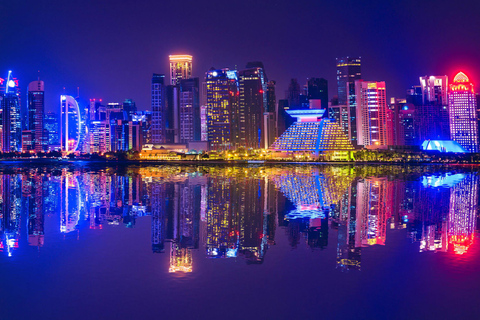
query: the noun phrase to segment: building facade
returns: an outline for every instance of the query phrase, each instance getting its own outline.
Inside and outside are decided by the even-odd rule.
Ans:
[[[356,118],[357,114],[356,103],[357,103],[356,94],[355,81],[360,80],[361,78],[361,57],[345,57],[336,59],[337,75],[338,99],[338,105],[348,105],[348,114],[349,122],[348,124],[349,138],[354,146],[358,146],[357,137],[357,122]]]
[[[27,125],[26,129],[31,131],[32,139],[32,149],[36,152],[40,152],[46,150],[47,144],[47,137],[44,137],[44,119],[45,115],[44,104],[44,82],[39,80],[30,83],[28,87],[28,102],[27,110],[28,114],[27,121]]]
[[[385,82],[381,82],[358,80],[355,83],[357,117],[356,121],[357,129],[358,145],[369,147],[376,147],[392,145],[393,141],[390,140],[394,137],[391,133],[392,129],[389,115],[390,109],[387,107]]]
[[[152,99],[152,123],[151,127],[152,135],[152,144],[157,144],[166,143],[166,99],[165,74],[153,74],[151,87]]]
[[[448,108],[451,140],[455,141],[463,147],[468,152],[478,152],[479,135],[478,130],[478,124],[476,110],[476,100],[473,83],[471,83],[469,79],[463,72],[459,72],[455,77],[452,84],[449,86],[448,99]]]
[[[179,85],[182,79],[188,79],[192,78],[192,61],[193,57],[190,55],[169,55],[170,69],[170,85]]]
[[[60,134],[61,150],[64,152],[76,152],[80,143],[81,125],[81,114],[80,109],[78,103],[74,97],[67,95],[61,95],[60,126]]]
[[[236,132],[239,122],[232,116],[237,113],[238,105],[238,100],[239,92],[237,71],[225,68],[217,70],[213,69],[209,70],[206,74],[206,92],[207,114],[207,137],[210,150],[225,150],[234,148],[233,140],[237,138],[233,133],[234,129]]]
[[[190,79],[184,79],[180,81],[179,89],[179,132],[180,136],[179,143],[185,143],[191,141],[201,141],[201,120],[200,111],[199,78],[192,78]]]

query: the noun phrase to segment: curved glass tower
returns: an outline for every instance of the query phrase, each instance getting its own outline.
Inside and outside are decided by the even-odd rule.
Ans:
[[[73,152],[77,151],[80,142],[81,124],[81,115],[78,103],[74,97],[66,95],[61,95],[61,119],[60,123],[61,141],[61,145],[62,151],[67,152]]]

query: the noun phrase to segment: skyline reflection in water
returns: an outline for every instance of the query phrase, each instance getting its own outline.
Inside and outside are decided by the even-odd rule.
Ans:
[[[118,170],[107,168],[96,170],[82,168],[70,169],[39,168],[4,170],[0,172],[0,263],[8,263],[24,245],[39,247],[39,255],[51,236],[45,229],[46,219],[58,225],[58,231],[66,236],[74,234],[79,238],[90,229],[103,231],[104,228],[134,228],[138,219],[151,219],[151,244],[151,253],[169,255],[168,273],[195,273],[194,249],[210,259],[242,259],[248,264],[261,264],[268,258],[267,251],[274,246],[279,232],[286,234],[290,248],[297,248],[302,242],[314,251],[332,246],[336,248],[336,260],[328,263],[340,271],[362,271],[362,249],[372,246],[388,246],[387,230],[405,229],[407,238],[418,247],[418,252],[441,252],[449,255],[467,255],[474,244],[475,232],[478,228],[478,174],[468,172],[433,172],[417,167],[408,175],[403,167],[375,167],[365,168],[325,166],[317,167],[304,166],[300,167],[129,167]],[[334,244],[328,234],[332,232],[337,235]]]

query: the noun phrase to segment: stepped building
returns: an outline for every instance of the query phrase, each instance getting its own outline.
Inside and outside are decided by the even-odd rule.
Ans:
[[[340,126],[332,119],[322,117],[325,111],[324,109],[309,109],[305,110],[287,110],[288,114],[298,120],[288,128],[274,143],[270,149],[277,151],[292,152],[311,152],[316,155],[326,151],[348,151],[354,149],[351,143]]]

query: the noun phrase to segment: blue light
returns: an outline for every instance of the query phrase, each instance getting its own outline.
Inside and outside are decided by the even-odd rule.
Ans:
[[[421,146],[422,150],[433,150],[442,152],[465,153],[467,152],[462,146],[455,141],[451,140],[425,140],[422,144]]]

